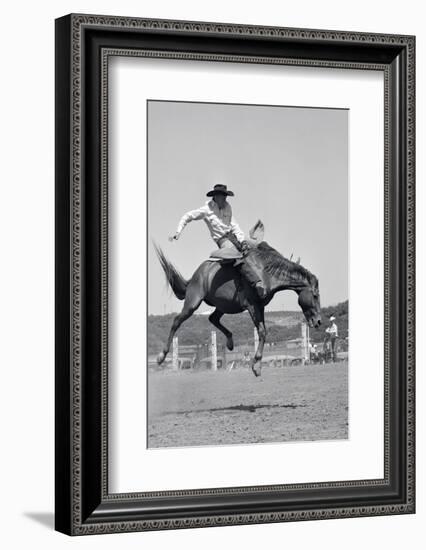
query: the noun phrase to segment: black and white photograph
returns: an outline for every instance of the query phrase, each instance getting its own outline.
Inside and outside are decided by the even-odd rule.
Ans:
[[[350,436],[348,397],[348,370],[350,366],[349,285],[349,109],[297,106],[149,100],[145,103],[147,110],[147,424],[147,445],[148,449],[249,444],[344,440]]]
[[[72,536],[77,549],[263,550],[266,546],[299,550],[360,550],[366,543],[383,550],[418,550],[424,537],[426,484],[421,465],[426,452],[426,399],[415,399],[426,390],[425,347],[415,341],[426,329],[426,246],[425,185],[415,185],[425,179],[425,144],[426,32],[423,3],[360,0],[352,6],[337,0],[293,2],[108,0],[37,2],[22,1],[3,5],[3,50],[2,177],[1,364],[2,368],[1,547],[7,550],[69,550]]]

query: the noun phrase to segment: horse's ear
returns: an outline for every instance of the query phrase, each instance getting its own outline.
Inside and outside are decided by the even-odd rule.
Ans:
[[[251,239],[257,241],[255,242],[259,242],[263,241],[264,233],[264,225],[261,220],[258,220],[254,226],[253,226],[249,232],[249,235]]]

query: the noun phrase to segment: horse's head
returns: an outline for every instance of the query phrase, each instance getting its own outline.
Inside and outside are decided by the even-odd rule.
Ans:
[[[314,276],[311,282],[311,284],[302,288],[299,293],[298,302],[310,327],[318,328],[321,324],[320,303],[320,297],[318,285],[318,280]]]
[[[318,328],[321,323],[319,286],[317,277],[297,262],[293,262],[284,257],[267,243],[263,241],[259,243],[252,245],[258,262],[265,275],[269,279],[268,284],[272,295],[281,290],[291,289],[298,294],[298,302],[303,312],[307,322],[312,327]],[[261,226],[263,230],[263,224],[258,222]]]

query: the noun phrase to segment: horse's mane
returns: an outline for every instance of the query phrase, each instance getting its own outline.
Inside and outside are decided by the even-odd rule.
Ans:
[[[303,281],[308,281],[308,283],[314,287],[318,287],[318,278],[301,265],[286,258],[270,245],[264,241],[261,241],[253,251],[262,263],[264,270],[273,276],[282,275],[291,275],[291,277]]]

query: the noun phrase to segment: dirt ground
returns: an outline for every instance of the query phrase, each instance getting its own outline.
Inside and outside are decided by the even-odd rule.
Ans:
[[[150,372],[148,383],[148,444],[149,448],[260,443],[305,440],[323,440],[344,439],[348,438],[348,366],[346,362],[316,366],[302,366],[282,368],[263,368],[262,378],[255,378],[250,370],[240,369],[228,372],[210,371]]]

